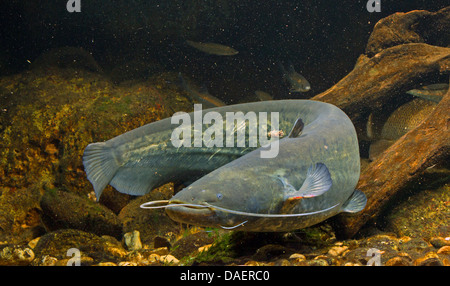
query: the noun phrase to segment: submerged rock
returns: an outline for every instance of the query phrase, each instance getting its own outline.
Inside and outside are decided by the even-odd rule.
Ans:
[[[42,265],[44,262],[46,257],[54,257],[57,261],[73,257],[73,255],[69,250],[73,248],[78,249],[80,252],[81,257],[87,256],[92,258],[94,262],[113,261],[119,261],[128,254],[119,243],[114,243],[107,239],[98,236],[94,234],[78,230],[66,229],[48,233],[40,238],[34,250],[36,258],[33,262],[34,265]]]
[[[55,189],[52,189],[45,192],[41,199],[40,204],[42,211],[41,218],[48,230],[51,231],[62,229],[78,229],[98,235],[109,235],[119,239],[122,237],[122,223],[114,213],[104,206],[89,200],[87,197],[83,198],[77,195]]]

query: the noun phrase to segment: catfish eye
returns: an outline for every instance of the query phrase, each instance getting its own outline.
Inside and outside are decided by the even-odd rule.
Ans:
[[[218,192],[217,197],[220,201],[223,197],[224,196],[220,193],[219,194]]]

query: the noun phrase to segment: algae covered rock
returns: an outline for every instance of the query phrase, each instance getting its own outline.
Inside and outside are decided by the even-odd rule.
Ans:
[[[91,257],[95,262],[110,261],[118,261],[126,256],[127,252],[123,248],[119,242],[115,243],[109,239],[78,230],[69,229],[59,230],[60,231],[51,232],[41,237],[34,249],[34,252],[36,257],[32,264],[41,265],[45,261],[45,257],[53,257],[57,260],[61,260],[73,257],[73,249],[79,250],[81,257]]]
[[[83,198],[77,195],[53,189],[46,192],[41,199],[40,204],[42,211],[41,219],[49,231],[68,228],[81,230],[98,235],[109,235],[120,239],[122,235],[122,225],[120,221],[114,213],[103,205],[90,201],[87,197]]]
[[[140,234],[140,238],[143,244],[152,245],[155,237],[161,236],[171,241],[175,239],[180,232],[181,228],[179,223],[175,222],[168,217],[164,209],[152,209],[154,210],[140,208],[140,205],[149,201],[169,199],[173,194],[173,184],[167,184],[159,188],[158,188],[143,196],[135,199],[122,209],[118,216],[123,225],[123,230],[125,233],[137,230]]]

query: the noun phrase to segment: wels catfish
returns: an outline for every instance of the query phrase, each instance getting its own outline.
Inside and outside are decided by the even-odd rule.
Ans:
[[[170,200],[154,201],[143,204],[141,208],[165,208],[169,217],[178,222],[208,227],[221,227],[225,229],[236,229],[244,231],[266,232],[289,231],[314,225],[341,212],[348,212],[352,213],[360,211],[365,207],[367,197],[360,191],[355,189],[360,173],[360,160],[358,143],[354,126],[344,112],[333,105],[312,101],[284,102],[287,112],[296,118],[288,136],[272,143],[279,144],[279,153],[274,159],[262,158],[261,154],[268,146],[254,150],[204,176],[173,196]]]

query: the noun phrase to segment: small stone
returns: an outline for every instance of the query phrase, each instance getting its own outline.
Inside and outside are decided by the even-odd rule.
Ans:
[[[201,247],[198,248],[198,252],[203,252],[208,250],[212,245],[213,244],[208,244],[206,245],[205,245]]]
[[[450,246],[442,246],[437,252],[437,254],[450,254]]]
[[[65,258],[67,259],[62,259],[57,261],[55,264],[55,266],[72,266],[76,265],[74,262],[73,258]],[[89,266],[93,264],[94,263],[94,259],[90,257],[86,256],[82,256],[81,258],[80,256],[79,265],[82,266]]]
[[[347,262],[343,265],[346,266],[361,266],[363,265],[359,263]]]
[[[139,231],[135,230],[133,232],[129,232],[124,234],[124,241],[126,246],[129,251],[132,251],[142,249],[142,244],[140,239],[140,235]]]
[[[317,258],[319,259],[315,259],[308,261],[308,265],[311,266],[329,266],[329,265],[328,261],[322,258]]]
[[[177,265],[179,262],[179,260],[173,256],[169,254],[167,255],[160,256],[160,262],[168,264],[172,264]]]
[[[33,249],[34,249],[38,242],[40,238],[41,237],[38,237],[34,239],[29,242],[28,241],[28,246]]]
[[[123,262],[119,262],[118,266],[137,266],[137,263],[135,262],[125,261],[121,261]]]
[[[344,251],[348,250],[348,246],[333,246],[328,252],[329,255],[337,257],[342,255],[344,252]]]
[[[299,261],[303,261],[307,259],[306,258],[303,254],[296,253],[292,254],[289,258],[290,259]]]
[[[167,247],[162,247],[152,250],[152,253],[160,255],[160,256],[169,254],[169,251]]]
[[[35,258],[35,254],[31,248],[14,245],[8,245],[2,248],[0,252],[0,265],[13,265],[22,266],[29,265],[34,258]]]
[[[100,262],[102,263],[98,263],[97,266],[116,266],[118,265],[112,262]]]
[[[249,260],[251,261],[248,261],[243,265],[248,266],[262,266],[262,263],[261,263],[257,261]]]
[[[430,243],[436,248],[440,248],[444,246],[450,246],[450,241],[446,240],[442,237],[434,237],[430,239]]]
[[[151,263],[155,262],[160,261],[160,255],[153,253],[154,254],[150,254],[148,258],[148,261]]]
[[[153,243],[154,248],[167,247],[169,249],[171,248],[171,244],[167,238],[160,236],[156,236],[153,241],[154,245]]]
[[[388,260],[385,264],[385,266],[410,266],[413,264],[404,257],[400,257],[398,256],[393,258],[392,258]]]
[[[443,266],[443,264],[440,260],[438,255],[434,252],[429,252],[424,256],[415,260],[414,263],[415,266]]]
[[[54,257],[47,255],[45,255],[42,259],[41,264],[38,265],[45,266],[55,266],[58,261],[58,259]]]

